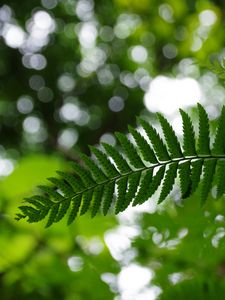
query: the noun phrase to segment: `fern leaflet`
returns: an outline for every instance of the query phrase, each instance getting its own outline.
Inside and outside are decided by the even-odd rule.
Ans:
[[[222,112],[219,120],[216,134],[212,150],[212,154],[215,155],[221,155],[224,153],[225,147],[225,141],[224,137],[225,133],[225,107],[223,106]]]
[[[195,143],[195,136],[193,126],[190,118],[187,113],[180,109],[180,113],[182,118],[183,126],[183,142],[184,156],[188,157],[197,155],[196,154]]]
[[[217,175],[217,198],[221,197],[225,192],[224,176],[225,172],[225,160],[219,160],[217,164],[218,168]]]
[[[177,173],[177,163],[171,163],[170,165],[169,163],[168,169],[165,176],[162,189],[160,195],[159,199],[159,203],[161,203],[169,194],[173,187]]]
[[[177,138],[175,133],[172,127],[168,122],[162,115],[158,113],[157,115],[163,131],[164,136],[166,140],[170,154],[172,159],[184,157],[181,150],[180,145]]]
[[[207,114],[205,110],[202,106],[203,105],[198,104],[199,120],[199,131],[198,150],[198,154],[201,155],[206,156],[210,155],[210,147],[209,128],[209,119]]]
[[[214,176],[216,164],[216,159],[211,159],[209,160],[205,160],[203,167],[203,178],[201,196],[201,203],[204,204],[207,198],[208,194],[210,191],[212,184],[213,174]]]
[[[190,161],[185,161],[184,163],[180,163],[178,167],[179,170],[180,184],[182,196],[183,199],[187,198],[190,194],[191,190],[191,181],[190,177],[191,173],[190,165]]]
[[[139,118],[138,120],[140,124],[141,124],[153,146],[155,153],[157,157],[160,161],[166,161],[170,160],[169,153],[168,155],[167,149],[159,135],[155,129],[149,124],[145,121]]]

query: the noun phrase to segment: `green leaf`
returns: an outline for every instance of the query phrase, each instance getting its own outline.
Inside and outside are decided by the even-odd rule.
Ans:
[[[191,119],[190,118],[187,113],[180,109],[180,113],[182,118],[183,128],[183,152],[185,157],[187,157],[196,156],[195,141],[195,135],[194,130]]]
[[[140,187],[137,194],[136,195],[132,204],[134,207],[135,205],[143,203],[148,200],[150,196],[149,195],[149,187],[151,184],[152,179],[153,171],[154,170],[150,169],[146,171],[145,172],[143,176],[142,175]]]
[[[126,136],[118,132],[115,134],[119,141],[124,151],[124,152],[130,163],[134,168],[139,169],[144,167],[144,165],[142,161],[138,155],[136,150],[133,145]]]
[[[191,193],[191,182],[190,175],[191,177],[190,161],[186,161],[184,162],[179,164],[178,168],[180,180],[180,182],[182,197],[183,199],[187,198]]]
[[[141,172],[131,174],[128,178],[128,187],[127,192],[125,197],[125,201],[123,206],[123,210],[125,210],[129,205],[132,201],[135,196],[136,193],[138,188],[141,174]]]
[[[157,157],[160,161],[169,161],[170,159],[170,157],[167,151],[167,149],[159,135],[156,130],[152,126],[142,119],[139,118],[138,120],[141,125],[143,128],[152,144],[154,150]]]
[[[128,177],[126,176],[123,177],[117,181],[117,194],[118,192],[117,199],[115,209],[115,213],[117,214],[123,210],[124,205],[125,201],[125,197],[127,188]]]
[[[68,219],[67,224],[69,225],[73,222],[77,215],[79,210],[82,198],[82,196],[83,195],[79,194],[78,195],[74,197],[71,201],[72,202],[72,206]]]
[[[204,156],[209,156],[210,154],[210,147],[209,128],[209,121],[208,116],[204,108],[198,102],[199,121],[199,130],[198,149],[198,154]]]
[[[138,150],[141,154],[143,158],[146,162],[150,162],[150,163],[154,164],[158,162],[153,150],[152,149],[151,147],[142,135],[136,130],[133,127],[129,126],[128,127],[129,131],[132,135],[137,145],[138,149]]]
[[[84,192],[82,198],[82,202],[81,206],[80,215],[81,215],[85,214],[88,210],[90,206],[92,198],[93,190],[88,190]]]
[[[191,163],[191,194],[193,194],[198,186],[199,182],[200,182],[200,178],[202,171],[203,160],[201,159],[197,160],[196,160],[192,162]]]
[[[45,209],[50,207],[48,206],[46,206],[44,202],[44,204],[38,200],[33,197],[29,197],[31,198],[26,198],[24,199],[26,203],[32,204],[35,208],[36,209],[44,210]]]
[[[53,189],[47,186],[42,185],[38,187],[40,188],[39,189],[43,192],[50,196],[51,197],[56,201],[61,201],[65,198],[64,197]]]
[[[73,175],[72,174],[60,171],[57,171],[57,174],[59,174],[72,188],[74,192],[77,192],[85,188],[84,187],[84,186],[81,180],[77,177],[76,177]]]
[[[113,178],[119,175],[118,171],[116,169],[113,164],[109,161],[105,153],[104,153],[98,149],[94,147],[90,146],[90,148],[91,152],[95,155],[100,165],[100,166],[107,177],[112,178]]]
[[[178,164],[176,163],[171,163],[168,167],[163,183],[162,189],[160,195],[158,203],[161,203],[169,194],[173,187],[175,180],[175,179],[177,175],[177,170]]]
[[[74,193],[73,189],[67,184],[63,181],[58,179],[59,178],[50,177],[52,178],[48,178],[48,180],[54,184],[64,195],[64,196],[69,197],[73,195]]]
[[[90,172],[79,165],[73,161],[72,166],[77,175],[78,176],[80,177],[82,182],[85,187],[94,186],[95,184],[95,183],[92,177]]]
[[[112,204],[113,200],[113,197],[115,186],[114,182],[110,181],[112,182],[108,182],[105,186],[103,194],[103,214],[106,215],[108,213],[109,209]]]
[[[45,227],[47,228],[51,226],[53,223],[54,222],[59,210],[60,203],[53,203],[55,204],[51,206],[48,217],[48,220]]]
[[[70,199],[66,199],[60,203],[59,207],[58,212],[54,220],[54,222],[58,222],[66,215],[68,208],[69,210],[70,203]]]
[[[102,172],[91,158],[84,154],[80,154],[80,156],[91,175],[95,182],[100,183],[106,180],[106,178],[103,172]]]
[[[113,160],[120,173],[123,174],[129,173],[131,170],[125,159],[119,154],[117,150],[110,145],[105,143],[102,143],[103,146],[106,151],[106,152]]]
[[[34,208],[33,206],[29,206],[23,205],[25,206],[20,206],[19,209],[21,210],[22,214],[17,214],[17,218],[18,220],[25,217],[28,217],[27,222],[31,223],[40,221],[41,220],[45,217],[48,211],[46,213],[46,210],[42,211],[39,210]],[[45,212],[44,214],[42,213]]]
[[[213,145],[212,152],[213,155],[217,156],[224,155],[225,153],[225,137],[224,139],[225,133],[225,108],[223,105],[222,112],[222,113],[219,119],[218,126],[217,125],[217,130],[215,138]]]
[[[163,164],[163,167],[162,165],[154,176],[152,181],[149,187],[148,193],[148,197],[151,197],[156,191],[160,185],[165,173],[165,167]]]
[[[215,171],[216,164],[217,160],[215,159],[209,159],[204,161],[203,170],[203,177],[201,193],[201,204],[204,204],[210,191],[212,184],[213,178]]]
[[[35,195],[29,198],[25,198],[25,202],[26,201],[29,199],[33,199],[39,202],[44,205],[44,206],[48,208],[52,206],[55,203],[48,198],[41,195]]]
[[[98,186],[94,189],[93,196],[93,205],[91,211],[91,217],[94,217],[97,213],[101,205],[102,198],[102,194],[103,190],[102,186]]]
[[[172,127],[166,119],[165,117],[158,113],[157,116],[160,122],[163,132],[169,151],[171,158],[174,159],[183,157],[182,151],[181,150],[180,145],[177,138],[175,133]]]
[[[225,192],[225,176],[224,178],[225,170],[225,161],[224,159],[222,160],[218,160],[217,167],[218,165],[217,180],[217,198],[220,198]]]

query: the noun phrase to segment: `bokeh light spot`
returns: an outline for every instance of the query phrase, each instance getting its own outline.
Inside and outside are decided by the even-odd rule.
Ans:
[[[131,51],[131,56],[133,60],[134,61],[138,63],[143,63],[147,60],[148,54],[146,48],[140,45],[136,45],[138,46],[134,46]]]
[[[32,111],[34,106],[33,103],[32,98],[30,96],[24,95],[20,97],[17,102],[17,108],[19,112],[23,114],[27,114],[31,112]]]
[[[119,112],[123,110],[124,106],[124,99],[118,96],[113,96],[109,101],[108,105],[109,105],[110,110],[114,112]]]

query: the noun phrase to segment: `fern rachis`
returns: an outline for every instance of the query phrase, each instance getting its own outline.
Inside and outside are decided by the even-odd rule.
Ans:
[[[17,215],[17,219],[28,217],[27,222],[37,222],[47,217],[47,227],[61,220],[70,208],[68,224],[72,222],[78,214],[83,215],[90,209],[93,218],[101,207],[105,216],[112,205],[115,201],[115,212],[118,213],[126,209],[129,204],[135,205],[140,204],[149,199],[161,184],[162,187],[158,202],[162,202],[170,194],[177,176],[179,175],[182,198],[186,198],[194,193],[202,178],[201,191],[201,203],[205,202],[210,191],[214,175],[218,177],[217,183],[218,197],[224,194],[223,178],[225,151],[225,131],[223,127],[225,116],[225,109],[223,108],[212,150],[210,149],[209,124],[208,117],[203,107],[199,103],[198,107],[199,115],[199,135],[197,144],[191,119],[186,112],[180,110],[183,123],[183,132],[184,140],[182,148],[172,127],[162,115],[157,114],[164,136],[165,142],[152,126],[142,119],[138,119],[149,140],[145,139],[137,130],[129,126],[129,130],[135,141],[135,145],[124,135],[120,133],[115,133],[123,151],[123,155],[114,147],[107,144],[102,144],[102,149],[90,147],[91,153],[95,156],[96,161],[81,153],[85,168],[73,162],[72,166],[75,173],[58,172],[60,178],[50,178],[49,181],[55,186],[40,186],[43,194],[26,199],[26,205],[20,206],[21,213]]]

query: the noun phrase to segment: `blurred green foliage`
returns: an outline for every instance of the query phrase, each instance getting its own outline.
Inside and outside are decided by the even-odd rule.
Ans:
[[[225,223],[224,218],[224,210],[223,199],[217,202],[211,197],[204,211],[200,205],[199,201],[196,201],[197,195],[188,199],[181,207],[174,206],[170,201],[163,210],[153,215],[145,214],[140,218],[140,223],[141,233],[133,242],[133,247],[138,250],[137,259],[143,266],[147,265],[155,271],[156,275],[153,282],[161,287],[164,293],[158,299],[172,299],[175,297],[178,299],[223,299],[225,287],[224,270],[224,248],[225,244],[224,239],[224,227]]]
[[[65,299],[70,300],[91,299],[141,299],[167,299],[224,299],[224,200],[217,202],[212,198],[204,208],[199,207],[198,194],[182,205],[171,200],[154,213],[135,213],[135,218],[125,216],[120,219],[97,217],[94,221],[87,217],[82,217],[69,227],[62,223],[44,231],[42,223],[33,225],[13,221],[16,208],[23,198],[34,192],[34,187],[44,181],[46,177],[54,176],[56,169],[68,168],[67,158],[77,159],[77,150],[88,151],[87,144],[94,144],[100,140],[114,142],[111,133],[116,130],[125,131],[127,124],[134,124],[136,115],[152,116],[143,105],[143,97],[152,78],[160,74],[171,76],[190,76],[199,80],[211,102],[223,102],[224,91],[218,78],[194,62],[199,61],[204,65],[212,53],[219,53],[223,59],[225,35],[224,24],[224,1],[189,0],[169,0],[165,1],[145,0],[115,0],[111,1],[95,0],[26,0],[22,1],[8,0],[0,3],[0,209],[0,282],[1,300],[22,299]],[[132,290],[132,282],[129,286],[133,294],[126,291],[121,282],[123,271],[132,264],[145,268],[154,273],[152,280],[148,279],[139,290]],[[120,238],[109,243],[109,236],[114,234]],[[129,275],[128,271],[125,282],[129,283]],[[176,193],[171,197],[176,200]],[[221,66],[216,65],[219,71]]]
[[[21,200],[24,196],[34,189],[35,184],[43,182],[43,173],[52,176],[56,169],[66,167],[60,159],[41,155],[34,155],[21,160],[14,173],[1,182],[1,213],[0,264],[1,279],[0,283],[1,295],[2,299],[51,299],[55,298],[60,299],[103,299],[113,297],[105,283],[101,281],[101,274],[108,272],[115,272],[119,269],[117,265],[110,255],[108,250],[105,245],[103,238],[104,232],[108,229],[116,225],[116,219],[99,217],[93,221],[87,218],[83,218],[73,226],[69,228],[64,224],[60,226],[56,226],[53,230],[45,231],[43,226],[32,226],[14,221],[12,217],[16,207],[16,202]],[[95,295],[91,295],[94,288],[96,291]]]

